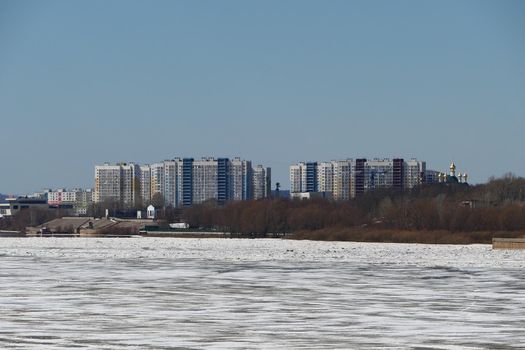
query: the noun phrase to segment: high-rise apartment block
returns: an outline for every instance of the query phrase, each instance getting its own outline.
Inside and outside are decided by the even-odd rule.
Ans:
[[[104,164],[95,166],[95,202],[100,203],[109,201],[119,203],[125,207],[133,207],[140,203],[141,195],[140,185],[141,181],[140,172],[140,166],[133,164],[120,163],[115,165]]]
[[[234,200],[246,200],[251,198],[254,191],[253,186],[254,170],[252,167],[251,161],[242,160],[238,157],[231,160],[230,165],[231,166],[230,171],[232,184],[231,187],[231,198]],[[255,195],[252,196],[255,198]]]
[[[96,202],[102,202],[109,199],[119,201],[123,206],[130,207],[139,204],[143,206],[151,203],[155,195],[160,195],[166,206],[178,207],[189,206],[211,200],[215,200],[219,205],[231,200],[243,200],[264,198],[269,196],[271,184],[271,169],[260,166],[253,169],[250,161],[238,159],[204,157],[198,161],[192,158],[178,158],[143,166],[120,164],[115,166],[105,165],[95,167],[95,182]]]
[[[219,161],[212,158],[203,158],[202,160],[193,160],[192,173],[192,204],[198,204],[210,199],[219,199],[218,184],[218,167]],[[224,199],[224,193],[221,193],[221,199]],[[223,172],[221,175],[226,176]],[[221,188],[221,190],[225,190]]]
[[[305,172],[304,167],[304,163],[298,163],[300,164],[292,165],[290,167],[290,192],[292,193],[296,193],[305,192],[303,189],[303,173]]]
[[[179,158],[175,160],[167,160],[163,162],[163,168],[164,172],[163,179],[163,192],[162,192],[166,205],[174,207],[179,203],[179,194],[177,190],[178,189],[179,169],[181,162]]]
[[[253,170],[253,199],[258,199],[265,198],[270,196],[271,188],[271,168],[268,167],[266,168],[261,165],[257,165]]]
[[[351,180],[351,161],[347,160],[341,160],[337,161],[331,161],[333,177],[331,183],[332,181],[333,191],[332,189],[333,198],[337,200],[348,200],[350,197],[350,188],[348,184]]]
[[[151,174],[151,167],[148,165],[142,165],[144,166],[140,166],[140,188],[141,194],[140,192],[141,203],[143,207],[146,203],[152,202],[151,201],[151,193],[152,189]]]
[[[380,188],[389,188],[410,189],[424,182],[424,176],[426,168],[425,163],[414,159],[406,161],[402,159],[375,159],[370,160],[362,159],[350,159],[327,162],[304,162],[296,164],[290,166],[291,193],[318,192],[329,193],[335,200],[344,200],[358,196],[367,191]]]
[[[140,188],[140,166],[132,163],[128,164],[124,163],[120,165],[121,169],[121,201],[125,207],[134,207],[141,204],[139,202],[141,193]]]
[[[121,172],[121,165],[111,165],[107,164],[95,166],[95,202],[100,203],[107,201],[113,201],[120,202],[122,189],[121,182],[122,175]]]

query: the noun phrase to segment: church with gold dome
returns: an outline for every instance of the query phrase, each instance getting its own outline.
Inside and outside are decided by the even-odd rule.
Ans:
[[[438,181],[440,183],[461,183],[468,184],[468,175],[467,173],[463,173],[459,172],[456,176],[456,166],[454,162],[452,162],[449,168],[450,170],[448,174],[444,172],[437,175]]]

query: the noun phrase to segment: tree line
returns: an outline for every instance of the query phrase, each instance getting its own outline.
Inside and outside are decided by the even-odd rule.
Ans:
[[[192,227],[208,228],[246,234],[289,233],[293,232],[321,230],[331,228],[368,228],[413,231],[431,231],[442,230],[450,232],[493,231],[514,231],[525,230],[525,179],[510,174],[498,179],[492,179],[486,184],[471,186],[463,184],[447,184],[441,183],[421,186],[409,191],[397,191],[390,189],[371,191],[357,198],[346,201],[335,201],[320,199],[301,200],[269,199],[253,201],[231,202],[222,206],[209,202],[187,208],[182,212],[182,219]]]

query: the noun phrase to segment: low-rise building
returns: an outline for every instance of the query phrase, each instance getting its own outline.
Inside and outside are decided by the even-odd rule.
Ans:
[[[70,189],[72,190],[64,189],[56,189],[58,190],[48,192],[48,203],[50,206],[62,208],[72,208],[74,215],[86,215],[89,209],[92,205],[94,201],[94,193],[92,189]]]
[[[0,218],[3,217],[7,217],[12,216],[10,207],[9,203],[0,203]]]
[[[291,199],[311,199],[318,198],[329,199],[333,199],[333,193],[331,192],[294,192],[296,193],[291,193]]]
[[[6,203],[2,204],[2,211],[4,216],[15,216],[18,212],[29,209],[48,209],[49,207],[46,199],[22,197],[16,198],[8,198]]]

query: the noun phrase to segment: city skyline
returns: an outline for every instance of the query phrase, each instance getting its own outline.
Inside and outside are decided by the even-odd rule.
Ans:
[[[27,191],[2,191],[0,188],[0,193],[5,195],[9,194],[16,195],[26,195],[48,189],[85,189],[94,188],[94,183],[91,176],[90,179],[87,183],[81,184],[77,182],[71,181],[67,184],[59,183],[55,182],[51,185],[33,186],[29,186]],[[275,187],[275,183],[279,182],[281,190],[291,190],[291,184],[289,174],[289,166],[296,163],[305,163],[310,161],[321,162],[335,162],[358,159],[362,157],[357,157],[330,158],[319,160],[314,159],[302,160],[296,160],[286,164],[286,177],[284,181],[272,180],[272,191]],[[145,161],[141,162],[133,160],[103,161],[97,163],[90,166],[90,169],[97,165],[104,164],[114,165],[121,164],[133,164],[141,166],[154,166],[155,164],[180,158],[181,159],[187,157],[176,157],[172,158],[166,158],[162,160],[151,161]],[[428,169],[446,173],[450,164],[450,161],[441,167],[431,167]],[[217,159],[222,158],[236,159],[242,157],[233,157],[233,158],[226,156],[221,157],[211,156],[202,156],[200,157],[191,157],[195,159],[213,158]],[[394,159],[398,157],[371,157],[365,159],[369,160],[386,159]],[[407,160],[411,159],[413,160],[418,158],[404,158]],[[259,162],[252,162],[256,165],[260,165]],[[274,169],[270,162],[269,168]],[[81,176],[85,178],[87,176]]]
[[[471,184],[510,172],[525,176],[525,142],[523,138],[525,102],[525,5],[523,1],[358,2],[334,1],[329,3],[302,1],[252,3],[228,1],[218,3],[114,1],[110,2],[26,1],[1,1],[0,6],[0,76],[1,154],[0,193],[26,193],[45,187],[90,187],[90,170],[96,163],[132,160],[142,164],[149,161],[153,152],[161,159],[169,159],[171,154],[224,156],[231,153],[271,167],[273,180],[289,188],[288,165],[298,161],[343,159],[350,155],[366,158],[397,157],[425,159],[433,169],[444,171],[453,160],[469,170]]]
[[[343,159],[300,161],[288,164],[289,178],[289,187],[285,187],[280,183],[279,190],[293,192],[334,192],[333,198],[345,200],[355,196],[355,183],[350,189],[350,181],[355,181],[356,162],[363,164],[364,181],[376,181],[376,185],[364,184],[365,188],[384,187],[396,187],[393,182],[396,161],[403,169],[400,176],[408,175],[398,187],[410,189],[418,184],[440,182],[437,175],[446,175],[454,165],[454,173],[457,169],[454,161],[445,169],[427,167],[427,161],[421,161],[416,158],[370,158],[348,157]],[[86,189],[95,191],[97,184],[97,167],[108,167],[119,172],[125,167],[130,173],[135,173],[141,188],[139,195],[143,198],[150,197],[156,192],[173,191],[168,197],[182,197],[181,193],[175,194],[174,189],[165,188],[159,181],[164,181],[166,177],[181,177],[182,165],[185,159],[195,161],[204,165],[210,162],[215,163],[221,160],[228,162],[228,171],[232,171],[232,180],[240,184],[245,181],[247,176],[257,176],[262,171],[262,178],[266,177],[268,171],[270,183],[266,183],[266,192],[274,190],[278,181],[272,180],[272,168],[264,166],[237,156],[231,157],[223,157],[203,156],[199,158],[193,157],[178,157],[150,162],[140,163],[135,161],[105,162],[94,165],[95,169],[95,181],[85,186],[80,185],[66,186],[62,185],[52,186],[46,186],[24,193],[6,192],[1,194],[17,196],[33,196],[49,191],[59,191],[63,190],[72,191]],[[253,189],[243,185],[232,193],[232,199],[243,200],[254,194]],[[307,167],[315,167],[315,184],[306,185],[306,179]],[[466,182],[471,175],[466,173],[466,169],[460,168],[457,174],[460,182]],[[370,175],[379,171],[379,173],[389,172],[389,179],[380,177],[374,180]],[[254,198],[260,198],[264,197],[261,192]],[[168,204],[172,205],[178,200],[174,199]],[[299,172],[294,177],[294,169]],[[147,173],[147,180],[143,175]],[[333,185],[331,190],[326,189]]]

